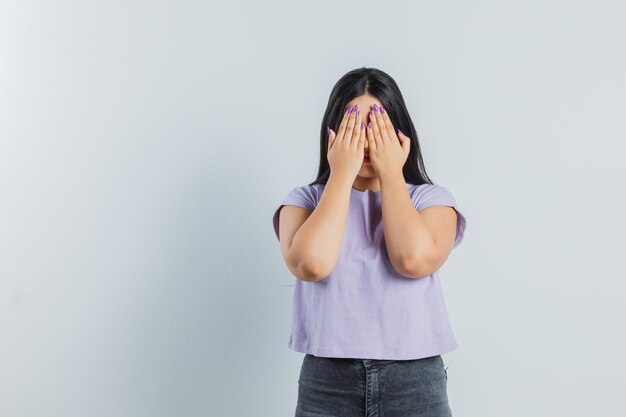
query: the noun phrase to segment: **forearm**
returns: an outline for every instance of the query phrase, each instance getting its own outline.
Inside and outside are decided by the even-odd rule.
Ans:
[[[407,191],[404,178],[401,171],[380,178],[381,188],[381,201],[386,247],[391,263],[398,272],[414,269],[415,264],[425,259],[435,243],[433,235],[421,215],[416,209]]]
[[[329,275],[338,260],[346,225],[350,200],[350,194],[352,183],[349,179],[335,176],[331,174],[326,184],[322,195],[315,209],[295,234],[292,245],[292,249],[300,261],[301,269],[308,271],[308,275],[313,275],[321,279]]]

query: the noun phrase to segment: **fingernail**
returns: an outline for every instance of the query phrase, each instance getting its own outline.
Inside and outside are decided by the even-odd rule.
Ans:
[[[330,130],[328,126],[327,127],[327,135],[329,135],[330,134]]]
[[[400,134],[404,135],[402,131],[398,128],[399,129],[397,129]]]
[[[374,111],[378,111],[378,107],[377,104],[374,104],[373,109],[374,107]]]
[[[372,129],[370,128],[372,128],[371,122],[368,122],[368,128]]]
[[[385,113],[383,108],[384,107],[380,106],[380,110],[381,114],[384,114]]]
[[[364,123],[362,121],[361,123],[361,129],[365,128],[364,127]]]

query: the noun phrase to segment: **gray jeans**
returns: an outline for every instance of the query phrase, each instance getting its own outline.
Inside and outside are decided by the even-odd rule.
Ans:
[[[453,417],[447,395],[447,372],[441,355],[411,360],[388,360],[331,358],[305,354],[298,381],[298,399],[295,413],[295,417]]]

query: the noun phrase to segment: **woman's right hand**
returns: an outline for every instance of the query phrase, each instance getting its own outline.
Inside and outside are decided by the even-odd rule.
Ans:
[[[360,112],[356,103],[353,107],[348,108],[345,112],[337,133],[330,129],[327,157],[331,170],[331,174],[346,178],[353,182],[362,166],[364,157],[364,143],[366,139],[366,133],[360,117]]]

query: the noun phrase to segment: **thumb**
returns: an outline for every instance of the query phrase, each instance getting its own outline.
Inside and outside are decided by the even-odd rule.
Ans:
[[[398,137],[400,141],[402,149],[407,153],[409,152],[411,142],[409,137],[407,137],[398,127],[397,131],[398,133]]]
[[[335,132],[327,126],[328,140],[328,151],[331,148],[333,143],[336,136]]]

